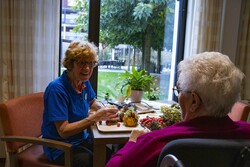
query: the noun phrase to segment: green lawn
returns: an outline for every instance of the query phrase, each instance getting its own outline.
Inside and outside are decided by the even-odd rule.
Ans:
[[[105,96],[106,93],[109,93],[112,100],[116,100],[119,92],[119,90],[116,90],[115,87],[117,83],[119,75],[124,72],[115,72],[99,71],[98,74],[98,90],[97,95],[98,93],[98,99],[103,100]]]
[[[122,71],[98,71],[98,86],[97,90],[98,100],[104,100],[105,98],[105,94],[108,93],[109,93],[110,97],[110,99],[116,101],[119,93],[119,90],[115,88],[116,85],[119,79],[119,75],[124,72]],[[169,73],[167,74],[153,75],[158,79],[155,81],[156,87],[160,87],[160,91],[159,94],[160,100],[167,100],[168,98],[169,80],[170,75]],[[144,93],[143,98],[146,98],[146,96]],[[162,83],[160,83],[160,80],[162,80]]]

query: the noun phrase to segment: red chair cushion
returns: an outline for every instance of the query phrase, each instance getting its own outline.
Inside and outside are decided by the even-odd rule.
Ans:
[[[43,151],[43,147],[40,145],[34,145],[22,152],[23,153],[18,154],[19,167],[61,167],[63,166],[53,164],[53,163],[47,160],[45,156]]]

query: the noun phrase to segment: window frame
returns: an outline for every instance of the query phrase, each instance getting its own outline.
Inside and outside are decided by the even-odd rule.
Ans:
[[[177,36],[176,59],[175,72],[173,73],[176,73],[177,69],[177,64],[184,58],[184,54],[185,34],[186,25],[187,13],[187,8],[188,0],[176,0],[179,1],[179,12],[178,25]],[[92,42],[98,47],[99,47],[99,40],[100,20],[100,10],[101,0],[93,0],[89,1],[89,17],[88,36],[88,40]],[[97,95],[98,83],[98,68],[94,68],[93,73],[90,79],[93,88]],[[59,44],[60,49],[59,60],[61,60],[61,43],[62,39],[60,34],[60,46]],[[174,101],[178,100],[174,95],[172,96]],[[62,14],[62,0],[61,0],[61,4],[60,11]],[[60,33],[61,31],[61,24],[62,18],[60,18]],[[61,62],[60,64],[59,62],[59,76],[60,74]],[[174,84],[177,80],[176,74],[174,78]]]
[[[99,38],[100,20],[100,0],[93,0],[89,1],[89,22],[88,33],[88,37],[89,41],[93,42],[98,48],[99,46]],[[97,95],[98,90],[97,92],[98,73],[98,67],[96,67],[95,69],[94,67],[93,73],[90,79],[91,84],[93,88]]]
[[[176,0],[179,1],[179,15],[178,22],[177,39],[176,56],[175,69],[175,73],[177,73],[178,63],[184,59],[184,53],[186,28],[187,12],[188,0]],[[173,93],[172,98],[174,101],[178,101],[178,98],[174,95],[174,91]],[[177,81],[177,75],[175,75],[174,78],[174,86]]]

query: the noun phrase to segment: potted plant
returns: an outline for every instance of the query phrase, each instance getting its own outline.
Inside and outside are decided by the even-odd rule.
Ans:
[[[128,86],[123,87],[123,84],[122,86],[120,82],[116,84],[115,88],[119,91],[118,95],[117,99],[118,97],[117,101],[118,99],[118,103],[124,103],[125,99],[129,98],[131,93],[130,92],[128,89]]]
[[[120,76],[120,80],[118,84],[121,85],[120,91],[123,95],[130,96],[131,103],[132,102],[140,102],[142,97],[143,92],[149,92],[151,91],[151,87],[154,85],[153,78],[152,76],[148,75],[146,70],[145,69],[137,71],[135,67],[133,65],[132,67],[132,71],[130,72],[126,70],[125,73],[121,74]]]

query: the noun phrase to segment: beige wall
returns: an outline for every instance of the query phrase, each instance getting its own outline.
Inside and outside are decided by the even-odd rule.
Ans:
[[[224,20],[222,38],[223,38],[221,46],[221,49],[222,53],[228,55],[233,62],[235,62],[235,60],[237,49],[238,32],[239,30],[240,13],[242,0],[228,0],[226,1],[225,10],[225,16]]]

